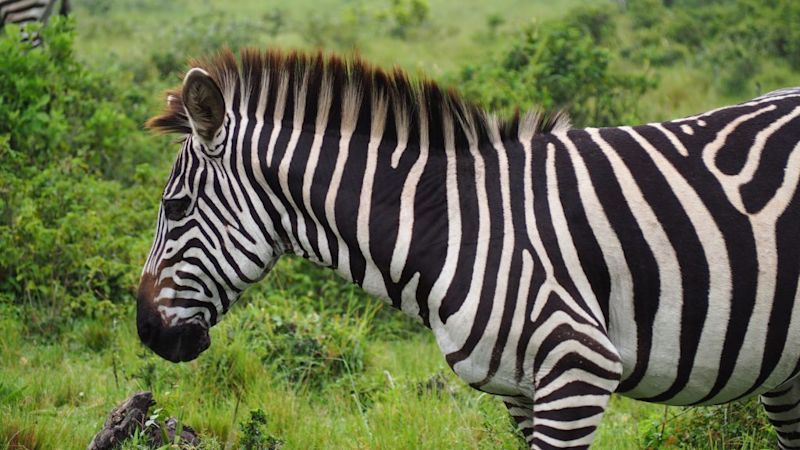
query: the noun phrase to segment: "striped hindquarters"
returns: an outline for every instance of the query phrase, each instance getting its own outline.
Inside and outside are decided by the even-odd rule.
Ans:
[[[588,280],[610,280],[608,287],[593,282],[598,298],[609,297],[609,335],[622,356],[624,371],[619,390],[642,400],[675,404],[720,403],[775,387],[797,372],[798,350],[785,345],[800,340],[800,312],[795,308],[800,252],[795,242],[800,215],[795,193],[800,173],[800,92],[786,89],[747,103],[672,122],[632,127],[579,130],[545,138],[554,151],[558,183],[554,184],[571,220],[565,221]]]

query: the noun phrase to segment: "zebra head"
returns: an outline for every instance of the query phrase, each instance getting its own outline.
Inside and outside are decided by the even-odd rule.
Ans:
[[[262,278],[274,264],[282,246],[264,231],[273,227],[253,212],[253,205],[258,204],[260,209],[270,211],[265,198],[245,198],[244,192],[252,192],[236,174],[242,169],[241,147],[248,144],[234,137],[235,129],[245,121],[232,109],[233,95],[225,96],[216,80],[204,69],[194,68],[187,73],[181,89],[168,96],[167,114],[150,120],[149,127],[184,134],[185,138],[165,189],[159,211],[155,238],[142,274],[137,298],[137,328],[141,341],[165,359],[175,362],[193,360],[210,345],[209,328],[215,324],[245,288]]]

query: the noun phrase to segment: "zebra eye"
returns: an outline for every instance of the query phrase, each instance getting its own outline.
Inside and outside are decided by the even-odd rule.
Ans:
[[[179,198],[163,199],[163,207],[166,217],[171,220],[178,220],[184,217],[191,202],[189,198],[184,196]]]

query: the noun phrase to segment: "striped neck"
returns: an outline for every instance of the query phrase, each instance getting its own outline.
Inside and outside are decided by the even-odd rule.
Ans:
[[[266,241],[334,269],[371,292],[432,326],[442,315],[452,314],[464,298],[475,299],[483,294],[484,265],[493,271],[501,269],[487,243],[512,235],[508,191],[510,166],[523,167],[520,142],[531,142],[533,134],[568,128],[568,119],[559,113],[546,118],[536,111],[503,123],[467,101],[429,81],[412,81],[401,71],[387,73],[360,60],[293,53],[243,51],[240,64],[231,53],[223,53],[211,60],[198,62],[188,76],[204,80],[189,103],[199,108],[191,122],[182,89],[170,92],[165,113],[148,121],[150,128],[204,137],[201,151],[212,158],[229,154],[231,178],[250,177],[251,195],[261,198],[261,217],[249,218],[262,223]],[[513,144],[518,159],[510,163],[504,142]],[[226,120],[218,117],[214,108],[224,102]],[[214,104],[205,103],[207,95],[220,99]],[[506,257],[511,245],[503,245],[501,253]],[[210,120],[217,117],[224,126]]]
[[[341,276],[361,286],[370,293],[428,324],[427,294],[436,281],[429,274],[438,274],[439,255],[447,254],[448,232],[448,193],[445,181],[449,158],[455,158],[455,146],[452,120],[445,121],[449,129],[443,146],[431,146],[430,135],[443,130],[432,130],[424,106],[420,106],[414,119],[401,109],[389,113],[389,104],[385,98],[375,97],[366,106],[359,104],[364,101],[356,92],[343,92],[342,113],[333,120],[328,101],[337,94],[324,98],[316,109],[315,128],[302,127],[306,110],[278,111],[271,117],[265,117],[258,133],[258,149],[265,183],[269,183],[280,202],[278,207],[291,252],[324,266],[334,268]],[[368,128],[355,128],[361,106],[371,110]]]

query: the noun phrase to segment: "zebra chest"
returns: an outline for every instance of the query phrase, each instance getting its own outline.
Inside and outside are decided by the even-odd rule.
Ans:
[[[510,305],[494,303],[489,309],[478,299],[467,299],[458,314],[451,315],[445,323],[432,323],[431,328],[438,344],[452,370],[464,381],[474,388],[488,393],[512,396],[524,395],[533,396],[533,385],[532,365],[529,360],[530,352],[525,343],[523,334],[525,319],[525,304],[508,314],[503,313]]]

